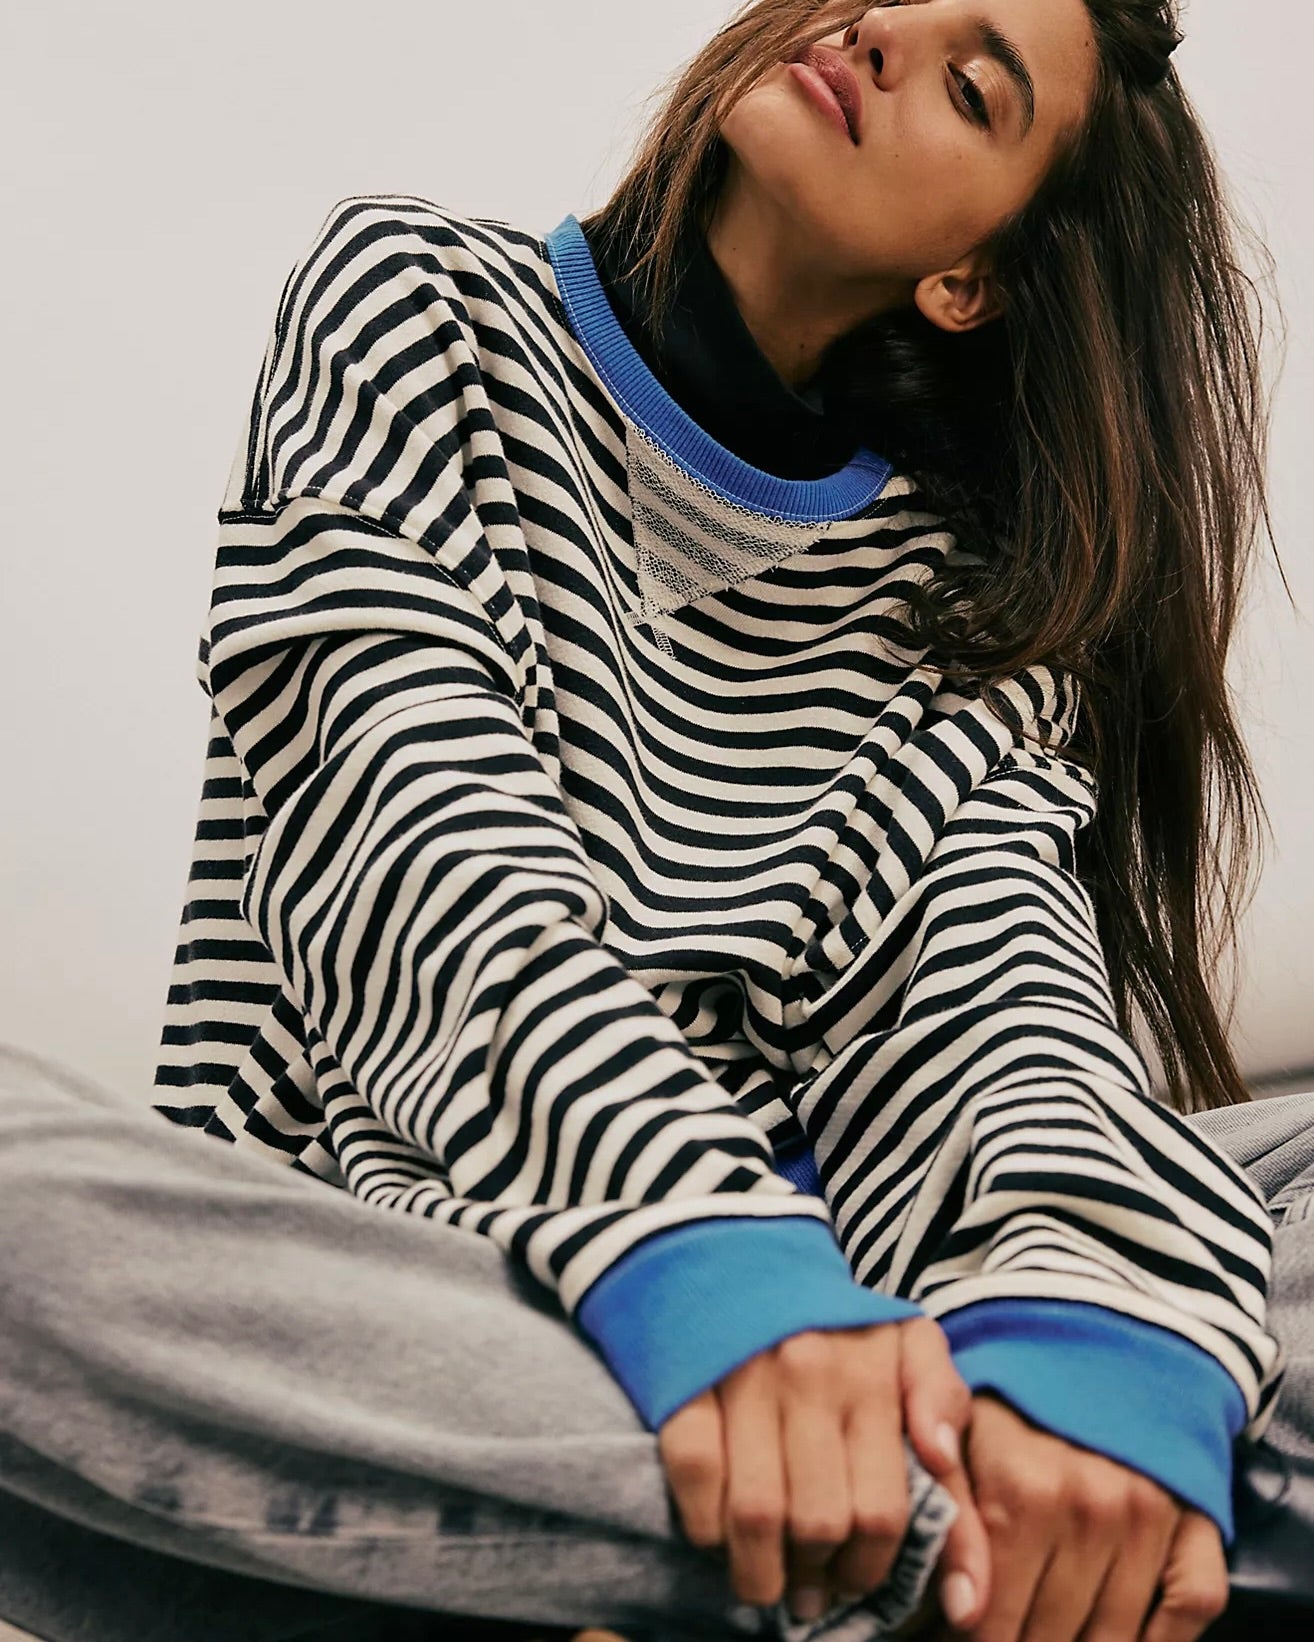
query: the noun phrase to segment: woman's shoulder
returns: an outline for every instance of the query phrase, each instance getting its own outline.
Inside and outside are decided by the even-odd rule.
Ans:
[[[482,376],[510,369],[535,371],[534,361],[568,346],[568,324],[560,306],[544,235],[503,219],[462,211],[421,196],[394,192],[344,195],[329,207],[285,282],[279,327],[339,340],[348,331],[365,340],[387,330],[399,335],[413,323],[458,345],[452,360],[463,350]]]
[[[501,218],[464,212],[416,194],[372,193],[341,196],[327,209],[300,260],[300,268],[317,267],[338,276],[347,271],[370,285],[386,279],[409,285],[425,275],[441,287],[444,295],[460,297],[464,303],[504,305],[515,303],[518,290],[541,291],[548,267],[544,235]]]

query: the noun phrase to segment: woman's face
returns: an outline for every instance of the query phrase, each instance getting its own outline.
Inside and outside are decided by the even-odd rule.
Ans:
[[[836,53],[856,76],[862,115],[858,144],[816,102],[795,70],[783,62],[760,78],[729,112],[720,131],[731,150],[735,186],[759,196],[758,209],[775,223],[774,239],[792,244],[800,261],[839,280],[900,285],[952,267],[1036,191],[1065,130],[1081,124],[1094,84],[1096,49],[1084,0],[888,0],[816,44]],[[990,49],[991,33],[1016,64],[1013,72]]]

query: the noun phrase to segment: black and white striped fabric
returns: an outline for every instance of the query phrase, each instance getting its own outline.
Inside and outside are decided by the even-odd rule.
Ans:
[[[1122,1362],[1162,1336],[1229,1386],[1239,1424],[1261,1429],[1278,1380],[1277,1350],[1264,1325],[1270,1222],[1246,1175],[1152,1097],[1143,1059],[1118,1030],[1089,897],[1074,873],[1074,838],[1094,813],[1092,780],[1063,750],[1079,706],[1065,678],[1038,667],[1003,691],[1022,730],[901,646],[900,601],[957,548],[914,486],[868,451],[823,481],[778,481],[714,446],[665,395],[609,317],[574,217],[545,237],[406,195],[338,201],[286,281],[220,515],[213,595],[197,673],[214,707],[194,856],[156,1080],[159,1111],[390,1208],[491,1236],[584,1320],[590,1295],[666,1248],[677,1263],[727,1223],[770,1263],[773,1227],[839,1246],[854,1285],[1011,1338],[1066,1306],[1110,1320]],[[777,1165],[804,1156],[814,1190]]]

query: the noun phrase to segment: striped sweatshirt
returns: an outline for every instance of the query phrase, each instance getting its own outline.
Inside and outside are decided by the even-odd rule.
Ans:
[[[546,1288],[601,1354],[650,1429],[749,1357],[798,1331],[936,1317],[970,1388],[996,1391],[1036,1424],[1142,1471],[1230,1531],[1232,1443],[1263,1429],[1280,1379],[1278,1348],[1264,1325],[1271,1222],[1248,1176],[1152,1095],[1144,1060],[1118,1028],[1091,900],[1076,873],[1075,840],[1097,803],[1093,778],[1068,749],[1080,707],[1072,679],[1040,665],[988,692],[950,683],[906,637],[906,595],[961,551],[911,479],[866,447],[821,479],[785,479],[749,465],[713,439],[671,397],[619,326],[575,215],[543,234],[387,193],[338,200],[285,280],[220,510],[213,587],[196,673],[213,707],[198,823],[155,1084],[161,1114],[391,1209],[489,1237]]]

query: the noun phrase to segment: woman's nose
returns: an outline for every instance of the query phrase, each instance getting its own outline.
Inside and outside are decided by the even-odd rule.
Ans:
[[[885,5],[872,6],[845,33],[842,40],[843,50],[852,51],[856,48],[854,66],[860,73],[865,65],[878,86],[888,90],[902,77],[907,62],[913,55],[914,43],[908,29],[908,17],[903,15],[896,24],[891,14],[895,10],[906,12],[913,8]]]

